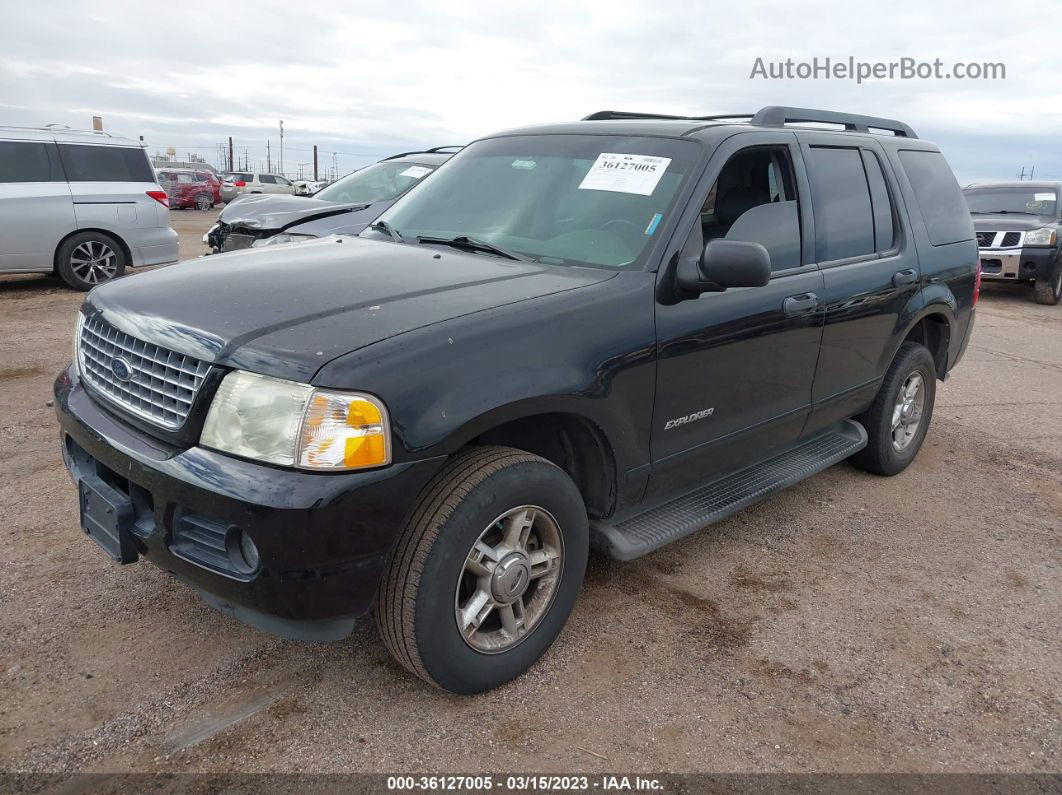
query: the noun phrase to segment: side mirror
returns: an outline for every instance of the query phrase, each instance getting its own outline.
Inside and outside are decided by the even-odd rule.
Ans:
[[[679,285],[684,289],[698,293],[723,290],[733,287],[754,287],[768,285],[771,275],[771,261],[769,251],[760,243],[720,239],[713,239],[706,246],[698,262],[681,263],[677,274]]]

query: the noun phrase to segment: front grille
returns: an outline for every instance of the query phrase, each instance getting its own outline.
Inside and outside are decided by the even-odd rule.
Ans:
[[[82,316],[79,344],[79,361],[83,378],[97,391],[129,412],[170,430],[178,429],[184,424],[196,396],[210,368],[210,364],[143,341],[120,331],[99,318],[87,319]]]
[[[1015,247],[1021,245],[1023,238],[1023,233],[1019,231],[998,232],[994,231],[981,231],[976,233],[977,244],[979,248],[1001,248]]]
[[[996,233],[994,232],[976,232],[977,243],[979,247],[986,248],[992,246]]]
[[[1018,245],[1021,241],[1022,236],[1020,232],[1006,232],[1003,237],[1002,243],[1002,247],[1013,247]]]

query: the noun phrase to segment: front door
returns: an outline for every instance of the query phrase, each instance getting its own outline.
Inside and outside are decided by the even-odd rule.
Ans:
[[[657,303],[658,366],[651,438],[652,470],[646,499],[652,501],[685,491],[707,480],[759,460],[796,442],[811,405],[811,390],[822,330],[823,276],[811,262],[812,222],[807,191],[807,180],[795,136],[787,131],[745,134],[719,148],[711,160],[700,189],[701,214],[692,220],[680,257],[697,257],[707,241],[716,238],[761,242],[771,254],[773,277],[767,286],[704,293],[697,297]],[[661,269],[661,283],[674,278],[674,267]]]

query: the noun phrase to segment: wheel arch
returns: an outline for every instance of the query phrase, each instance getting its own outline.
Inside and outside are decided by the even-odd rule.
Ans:
[[[131,250],[128,244],[122,236],[110,230],[94,227],[86,227],[76,229],[63,236],[56,244],[53,254],[53,264],[52,271],[53,275],[58,275],[59,261],[59,253],[64,244],[71,238],[79,234],[93,232],[105,235],[117,242],[120,247],[125,258],[127,267],[133,267],[133,260]]]
[[[909,341],[917,342],[927,348],[933,358],[938,379],[943,380],[948,370],[949,355],[956,327],[956,320],[953,308],[947,302],[935,302],[926,306],[910,320],[891,353],[893,359],[903,343]]]
[[[470,446],[493,445],[512,447],[540,456],[560,467],[572,478],[583,497],[589,515],[596,518],[609,516],[615,507],[617,487],[617,468],[615,451],[606,430],[589,416],[570,407],[517,405],[494,410],[467,423],[451,435],[445,446],[456,451]]]

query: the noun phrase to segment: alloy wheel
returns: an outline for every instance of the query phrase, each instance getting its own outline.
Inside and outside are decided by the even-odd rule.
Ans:
[[[917,371],[910,374],[901,387],[897,395],[892,418],[892,438],[894,449],[899,452],[906,450],[916,436],[920,426],[925,406],[926,396],[925,382],[922,373]]]
[[[455,616],[460,634],[470,647],[484,653],[501,653],[518,645],[547,613],[560,584],[563,562],[563,541],[559,526],[551,514],[540,507],[524,505],[513,509],[500,516],[483,531],[468,553],[458,581],[455,599]]]
[[[118,259],[116,253],[106,244],[100,241],[86,241],[77,246],[71,254],[71,271],[86,284],[97,284],[107,281],[115,276],[118,266]]]

